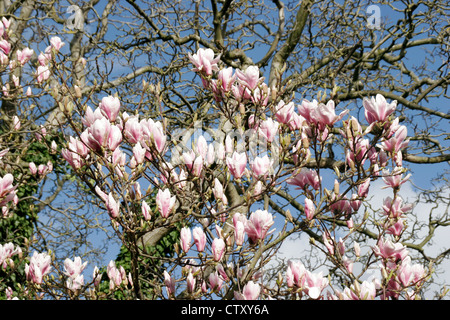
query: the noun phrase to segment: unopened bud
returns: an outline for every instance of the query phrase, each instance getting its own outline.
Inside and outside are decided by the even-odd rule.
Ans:
[[[303,138],[302,139],[302,147],[306,149],[310,148],[309,147],[309,139],[305,137]]]
[[[74,87],[75,97],[80,98],[82,97],[82,92],[80,87],[76,85]]]
[[[149,87],[149,85],[147,81],[146,82],[144,78],[142,81],[143,92],[144,91],[145,93]]]
[[[337,195],[339,195],[339,191],[340,191],[339,187],[339,183],[335,178],[334,185],[334,193]]]
[[[283,281],[283,277],[281,273],[279,272],[278,271],[277,280],[277,285],[280,286],[282,285]]]
[[[388,279],[388,275],[386,270],[383,266],[381,269],[382,278],[384,279]]]
[[[290,222],[294,221],[293,220],[293,218],[291,214],[289,209],[287,209],[285,213],[286,219]]]
[[[359,283],[355,278],[354,283],[354,287],[357,295],[359,296],[361,290],[360,287]]]

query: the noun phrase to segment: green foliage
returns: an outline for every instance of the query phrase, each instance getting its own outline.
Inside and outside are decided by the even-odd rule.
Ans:
[[[38,207],[30,197],[37,194],[42,183],[37,176],[30,175],[28,168],[23,168],[11,172],[18,187],[16,191],[19,201],[17,205],[12,211],[13,213],[11,217],[4,219],[0,219],[0,244],[11,242],[25,250],[28,240],[32,238],[35,230],[35,224],[38,218],[39,211]],[[12,154],[23,154],[21,159],[25,164],[33,162],[38,166],[42,164],[46,165],[50,160],[53,165],[53,171],[57,173],[62,173],[67,172],[67,165],[61,161],[58,152],[54,153],[50,152],[51,141],[55,141],[59,147],[63,142],[63,138],[61,134],[50,135],[40,141],[32,141],[28,146],[26,150],[15,150],[13,145],[9,152]],[[5,299],[5,288],[10,287],[15,292],[20,290],[18,285],[25,283],[24,263],[14,256],[14,268],[9,267],[5,270],[0,268],[0,299]],[[7,172],[2,172],[3,176]]]

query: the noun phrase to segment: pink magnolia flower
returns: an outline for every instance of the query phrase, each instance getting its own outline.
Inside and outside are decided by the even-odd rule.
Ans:
[[[75,291],[81,289],[84,284],[84,276],[79,274],[73,277],[69,277],[66,281],[66,287],[70,290]]]
[[[239,179],[243,176],[247,163],[247,157],[245,152],[241,153],[239,153],[235,151],[232,156],[233,157],[227,157],[226,159],[226,163],[228,168],[235,179]]]
[[[88,156],[89,151],[86,145],[81,141],[77,138],[73,138],[71,135],[68,145],[68,148],[64,148],[61,152],[64,159],[75,169],[81,168],[84,164],[84,160]]]
[[[371,99],[365,98],[363,100],[363,105],[365,109],[365,116],[368,123],[371,124],[374,122],[383,122],[387,120],[389,116],[394,112],[397,106],[397,101],[395,100],[389,104],[386,100],[381,94],[377,94],[376,97],[371,97]]]
[[[107,269],[107,273],[108,277],[110,280],[110,290],[112,290],[116,287],[119,287],[120,285],[128,283],[125,270],[124,269],[122,265],[118,268],[117,268],[115,263],[112,259],[108,264]]]
[[[86,127],[90,127],[96,120],[104,118],[104,116],[100,108],[96,108],[94,112],[91,107],[88,106],[86,109],[84,117],[82,118],[82,122]]]
[[[394,154],[399,152],[408,145],[410,139],[406,139],[407,135],[407,130],[406,126],[401,126],[396,130],[395,135],[391,136],[388,140],[383,141],[380,146],[382,150],[383,150],[388,153],[394,153]]]
[[[403,286],[406,287],[417,284],[423,281],[426,275],[424,267],[420,264],[416,264],[412,265],[410,257],[408,255],[403,261],[397,272],[397,276]]]
[[[15,255],[21,255],[22,251],[20,247],[18,245],[15,249],[13,243],[10,242],[5,244],[4,245],[0,244],[0,264],[5,270],[8,265],[9,265],[13,264],[13,260],[11,258]]]
[[[52,269],[51,264],[51,256],[46,253],[39,253],[35,251],[30,259],[30,264],[25,264],[25,272],[27,281],[30,281],[37,284],[42,284],[44,276],[50,273],[51,269]]]
[[[312,200],[308,198],[305,198],[305,205],[304,209],[305,211],[306,219],[309,220],[313,219],[315,212],[315,208],[314,204]]]
[[[262,194],[262,193],[264,189],[264,187],[262,181],[257,181],[255,185],[254,184],[253,192],[253,196],[257,197]]]
[[[213,71],[218,71],[217,63],[220,59],[220,55],[214,59],[214,50],[207,48],[208,49],[199,48],[196,54],[192,55],[189,52],[188,57],[191,62],[195,67],[193,70],[204,74],[207,76],[211,76]]]
[[[257,88],[257,87],[264,78],[260,76],[259,68],[256,66],[248,66],[245,71],[240,70],[236,68],[236,73],[238,80],[239,78],[240,83],[247,87],[248,89],[253,90]]]
[[[145,119],[141,121],[141,125],[143,130],[143,138],[145,138],[145,143],[142,145],[149,147],[153,145],[160,155],[164,150],[167,138],[165,134],[164,135],[164,130],[162,125],[160,121],[155,122],[151,119]]]
[[[227,68],[221,69],[218,74],[218,80],[220,81],[222,92],[227,92],[231,91],[233,85],[236,79],[236,74],[233,75],[233,70],[232,66]]]
[[[245,231],[252,242],[256,242],[259,240],[263,240],[269,232],[269,228],[274,224],[273,217],[267,210],[259,210],[259,209],[251,213],[249,220],[246,221],[245,227]]]
[[[275,116],[280,123],[287,124],[290,122],[294,114],[294,104],[295,103],[291,102],[287,104],[282,100],[277,104]]]
[[[183,227],[180,232],[181,248],[182,246],[183,251],[187,253],[189,250],[191,246],[191,242],[192,236],[190,228],[186,227]]]
[[[9,29],[11,23],[11,19],[7,19],[6,17],[2,17],[2,23],[4,27],[6,30]]]
[[[370,178],[366,178],[358,187],[358,196],[363,197],[367,197],[369,190],[370,182]]]
[[[120,107],[121,106],[119,98],[113,96],[109,96],[107,97],[103,97],[100,104],[99,103],[99,108],[104,116],[112,122],[116,120],[119,113]]]
[[[412,205],[403,205],[403,199],[397,196],[394,200],[390,197],[385,198],[384,201],[382,208],[383,208],[385,214],[392,218],[398,218],[402,216],[404,214],[412,210]]]
[[[29,168],[32,175],[36,175],[37,173],[37,167],[35,163],[34,162],[30,162],[29,164]],[[64,158],[64,154],[63,152],[63,156]],[[64,153],[64,150],[63,151]]]
[[[278,133],[279,123],[271,118],[268,118],[267,120],[261,121],[258,128],[258,132],[261,137],[266,141],[269,142],[273,142]]]
[[[1,178],[0,179],[0,206],[3,206],[14,199],[16,196],[16,186],[11,185],[13,184],[14,178],[12,174],[8,173],[6,175]]]
[[[3,150],[0,150],[0,160],[9,152],[9,148],[7,148]]]
[[[265,176],[269,173],[270,167],[272,166],[273,162],[266,154],[264,157],[255,157],[251,166],[253,173],[256,177]]]
[[[331,194],[330,203],[330,210],[338,214],[339,214],[343,213],[348,215],[352,213],[353,209],[352,204],[354,200],[348,200],[346,196],[339,195],[335,196],[337,194],[333,193]]]
[[[0,49],[0,65],[3,66],[7,66],[9,62],[10,63],[8,55],[7,55],[2,51]],[[10,65],[14,63],[12,61]]]
[[[405,228],[405,224],[403,220],[404,219],[398,219],[394,224],[390,224],[390,226],[387,222],[386,233],[389,234],[390,234],[396,237],[402,236],[401,235],[402,233]]]
[[[335,104],[333,100],[329,100],[326,104],[320,103],[318,106],[315,110],[314,116],[317,122],[318,123],[324,126],[326,125],[331,126],[333,126],[336,122],[341,120],[349,111],[348,109],[344,111],[338,115],[335,114]]]
[[[191,172],[194,176],[199,177],[200,177],[203,169],[204,160],[202,156],[197,156],[199,157],[196,157],[192,165],[192,168]]]
[[[376,296],[376,285],[375,281],[363,281],[359,286],[358,290],[356,289],[354,285],[353,285],[349,288],[345,288],[343,293],[345,301],[346,300],[374,300]]]
[[[353,212],[357,212],[359,209],[361,205],[361,200],[357,199],[360,197],[356,194],[352,194],[352,196],[350,200],[349,201],[350,207],[352,208]]]
[[[36,73],[37,78],[37,82],[40,83],[41,83],[46,80],[50,77],[50,71],[48,66],[46,65],[44,66],[38,66]]]
[[[132,150],[133,150],[133,155],[135,159],[137,164],[141,164],[144,162],[146,154],[146,149],[142,147],[142,146],[139,142],[137,143],[136,143]]]
[[[321,179],[318,174],[316,170],[302,168],[300,172],[298,173],[293,177],[287,180],[288,185],[289,184],[294,185],[304,190],[306,190],[306,189],[308,185],[312,187],[313,189],[318,190],[320,189]]]
[[[329,253],[329,254],[333,256],[335,252],[335,249],[334,242],[326,232],[325,231],[322,235],[323,242]]]
[[[139,120],[137,116],[131,116],[126,119],[124,129],[124,133],[126,137],[131,143],[135,144],[141,140],[143,136],[143,129]]]
[[[175,206],[176,201],[176,197],[175,196],[171,196],[170,190],[166,188],[163,192],[160,188],[156,196],[156,204],[159,211],[162,217],[167,218],[172,212]]]
[[[295,112],[294,111],[291,115],[290,120],[288,123],[290,129],[294,131],[297,130],[302,129],[304,125],[305,119],[304,117]]]
[[[208,144],[204,136],[200,136],[197,140],[196,147],[196,151],[198,155],[199,155],[204,159],[206,158],[208,150]]]
[[[383,178],[382,178],[386,185],[380,188],[383,188],[381,189],[390,188],[388,187],[395,189],[395,188],[399,188],[402,184],[406,183],[411,175],[412,174],[409,174],[405,177],[403,179],[403,168],[401,167],[395,167],[391,173],[387,170],[383,170]]]
[[[50,53],[40,53],[38,57],[39,66],[48,66],[48,63],[51,61],[52,57]]]
[[[9,55],[9,54],[11,50],[11,45],[7,40],[3,39],[1,40],[0,41],[0,50],[2,50],[5,55]]]
[[[251,100],[255,105],[259,105],[263,107],[267,105],[268,100],[270,96],[270,89],[263,81],[263,83],[254,89],[252,93],[249,93]]]
[[[114,125],[112,125],[111,128],[110,133],[108,137],[107,144],[108,148],[112,151],[115,151],[122,141],[123,136],[122,135],[120,128]]]
[[[105,204],[108,211],[112,218],[116,218],[119,216],[120,212],[120,202],[115,200],[114,195],[113,197],[112,193],[109,193]]]
[[[63,42],[62,41],[59,37],[55,36],[50,39],[51,47],[58,51],[60,51],[60,50],[65,43]]]
[[[217,178],[214,179],[214,184],[213,193],[216,199],[216,201],[220,201],[225,205],[229,204],[226,196],[224,193],[224,189],[223,186]]]
[[[187,168],[189,172],[192,170],[194,162],[196,158],[196,155],[194,151],[192,150],[188,150],[190,151],[183,152],[182,157]]]
[[[31,58],[34,52],[34,50],[27,47],[22,50],[17,50],[17,59],[23,67]]]
[[[210,274],[209,277],[209,284],[210,288],[214,291],[220,291],[222,287],[223,283],[223,279],[222,278],[216,270],[215,272]]]
[[[86,145],[90,148],[95,151],[99,151],[103,148],[108,147],[112,151],[114,151],[122,141],[122,137],[121,130],[116,126],[111,124],[106,118],[102,117],[103,118],[95,120],[93,124],[82,133],[81,138]]]
[[[142,201],[141,209],[144,219],[147,221],[151,220],[151,212],[152,212],[150,207],[146,201]]]
[[[87,261],[83,263],[80,257],[78,256],[76,257],[75,257],[73,261],[67,257],[64,261],[64,266],[66,275],[70,277],[75,278],[82,273],[85,268],[87,264]]]
[[[98,287],[101,281],[102,275],[102,274],[96,265],[93,270],[92,278],[94,281],[94,286],[97,287]]]
[[[221,260],[225,252],[226,245],[225,244],[224,240],[221,238],[215,238],[212,243],[212,247],[213,259],[217,262]]]
[[[206,242],[206,235],[202,228],[200,227],[195,227],[192,232],[193,234],[194,242],[196,245],[198,253],[199,252],[203,252],[205,248]]]
[[[306,271],[306,273],[305,292],[313,299],[317,299],[319,298],[321,293],[326,286],[328,286],[328,279],[325,277],[323,277],[322,272],[316,273],[311,273],[310,271]]]
[[[240,221],[236,221],[235,225],[234,223],[234,228],[235,242],[237,246],[242,246],[244,242],[245,236],[245,226],[244,222]]]
[[[295,261],[289,260],[288,265],[288,267],[286,273],[286,279],[288,287],[292,288],[294,286],[298,288],[303,289],[305,284],[306,278],[306,269],[303,264],[299,261]]]
[[[175,281],[173,277],[165,270],[163,274],[164,274],[164,283],[166,286],[167,294],[170,296],[174,294],[175,292]]]
[[[336,122],[341,120],[350,110],[346,110],[337,115],[336,116],[335,109],[335,105],[333,100],[328,100],[327,104],[319,103],[316,99],[311,102],[307,100],[303,100],[301,105],[298,106],[298,110],[300,115],[304,117],[307,122],[311,124],[315,124],[319,126],[319,129],[324,130],[326,126],[333,126]]]
[[[195,291],[196,281],[196,280],[193,275],[191,271],[189,271],[189,273],[186,279],[187,285],[187,289],[189,293],[193,293]]]
[[[236,291],[234,292],[236,300],[256,300],[259,298],[261,290],[260,285],[250,280],[244,287],[242,291],[242,293]]]
[[[350,166],[351,163],[355,164],[356,163],[363,165],[368,158],[373,164],[377,158],[377,153],[374,147],[370,145],[370,141],[367,139],[358,138],[356,141],[350,141],[349,146],[346,157],[347,162]]]
[[[407,257],[408,253],[407,249],[400,243],[397,242],[395,243],[388,239],[384,238],[379,240],[376,246],[372,247],[372,249],[375,255],[387,260],[391,260],[395,261],[400,260],[400,261]]]

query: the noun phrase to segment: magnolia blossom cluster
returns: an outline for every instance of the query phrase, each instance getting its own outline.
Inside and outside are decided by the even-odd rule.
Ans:
[[[10,242],[5,244],[0,244],[0,264],[4,270],[5,268],[6,270],[7,266],[14,266],[14,263],[12,259],[13,256],[18,255],[19,257],[22,255],[22,251],[20,247],[18,246],[14,246],[14,244]]]
[[[9,41],[8,42],[9,37],[8,32],[9,26],[10,28],[11,21],[3,17],[1,22],[0,23],[0,62],[2,66],[4,66],[8,65],[9,61],[9,56],[11,49],[11,45]]]
[[[274,229],[270,230],[274,223],[273,215],[266,210],[257,210],[253,212],[247,220],[246,216],[238,212],[234,214],[232,219],[233,223],[233,231],[234,239],[231,237],[223,237],[222,230],[217,224],[216,227],[218,238],[214,238],[212,242],[211,248],[213,259],[216,261],[221,261],[224,255],[227,245],[230,246],[234,244],[230,240],[233,239],[236,246],[243,246],[246,235],[253,244],[263,240],[274,231]],[[203,252],[205,249],[206,241],[207,237],[202,227],[196,227],[192,230],[187,227],[182,227],[180,235],[180,241],[181,247],[186,254],[189,251],[194,243],[198,252]]]
[[[193,70],[202,76],[202,82],[205,87],[211,89],[214,94],[217,102],[232,95],[234,100],[239,104],[248,100],[256,103],[267,104],[270,92],[270,90],[264,82],[264,78],[260,76],[259,68],[256,66],[250,66],[243,70],[237,69],[233,74],[233,68],[219,69],[217,64],[220,60],[220,56],[214,57],[214,50],[200,48],[196,54],[190,55],[189,53],[189,58],[195,68]],[[213,71],[218,71],[217,79],[212,79]]]
[[[13,174],[8,173],[0,178],[0,206],[2,209],[2,215],[4,218],[10,216],[10,209],[11,205],[16,205],[18,202],[17,189],[17,185],[15,186],[13,185],[14,179]]]
[[[139,120],[138,116],[129,116],[126,112],[120,113],[120,100],[113,96],[103,97],[97,109],[87,108],[82,121],[86,128],[79,137],[70,137],[67,147],[62,149],[62,156],[76,171],[95,159],[104,158],[107,162],[103,163],[108,168],[113,168],[112,172],[122,178],[127,174],[126,169],[127,164],[132,170],[147,161],[160,157],[165,153],[166,136],[161,123],[148,119]],[[107,193],[96,185],[96,192],[104,202],[112,218],[117,218],[120,214],[120,200],[111,192]],[[166,198],[168,190],[158,194],[157,200],[161,215],[167,217],[171,210],[172,200]],[[125,140],[132,145],[133,154],[127,161],[127,155],[120,146]],[[142,209],[145,219],[150,220],[148,204],[142,202]],[[97,162],[98,166],[103,162]]]
[[[353,117],[343,121],[343,129],[339,130],[346,143],[346,164],[352,170],[368,170],[374,180],[381,175],[387,186],[397,190],[410,176],[402,177],[402,151],[408,144],[405,126],[399,125],[399,118],[391,119],[398,102],[388,103],[382,95],[363,100],[366,121],[370,124],[364,131],[358,120]],[[316,139],[320,143],[325,143],[331,135],[330,129],[348,113],[347,110],[336,115],[333,99],[326,103],[305,100],[295,109],[293,102],[285,103],[282,99],[276,106],[274,114],[276,121],[272,119],[257,118],[252,114],[249,119],[249,126],[258,131],[260,137],[270,144],[279,133],[282,125],[292,130],[299,130],[299,139],[292,149],[295,163],[299,163],[298,152],[306,150],[303,155],[307,160],[311,155],[309,149],[310,139]],[[212,91],[218,102],[225,101],[226,108],[221,111],[228,111],[245,101],[250,101],[259,106],[266,106],[267,100],[256,99],[264,92],[268,94],[270,90],[265,85],[257,67],[249,67],[245,70],[219,69],[218,60],[210,49],[201,49],[190,58],[195,70],[201,76],[204,87]],[[345,216],[349,230],[353,229],[352,215],[357,213],[363,200],[367,197],[372,179],[367,177],[356,182],[356,191],[350,195],[340,193],[340,182],[335,180],[334,191],[328,193],[326,207],[316,207],[315,193],[323,188],[322,177],[318,175],[318,171],[301,167],[286,181],[305,193],[304,213],[307,220],[313,220],[318,212],[329,211],[336,217]],[[252,219],[253,213],[249,220],[239,214],[233,215],[234,240],[237,245],[242,245],[245,234],[251,243],[258,239],[271,224],[270,219],[262,218],[262,214],[258,213],[258,219]],[[288,273],[288,288],[293,286],[291,273],[297,274],[297,289],[315,299],[319,298],[323,289],[328,285],[327,280],[321,275],[305,272],[298,276],[300,265],[289,264]],[[387,218],[386,233],[399,237],[402,229],[401,217],[412,208],[403,204],[401,199],[396,195],[394,199],[387,197],[382,208]],[[342,262],[348,272],[352,273],[354,262],[345,255],[345,246],[342,240],[336,241],[328,233],[323,232],[323,242],[329,254]],[[376,282],[364,282],[345,289],[344,293],[333,297],[356,299],[372,299],[378,295]],[[197,145],[197,150],[183,155],[186,162],[191,164],[196,176],[200,176],[202,168],[209,154],[213,154],[204,141],[199,139]],[[246,173],[248,160],[245,153],[235,152],[225,159],[228,170],[235,179],[240,179]],[[250,166],[256,177],[267,173],[268,159],[260,158]],[[213,193],[218,202],[226,205],[228,200],[224,194],[222,182],[215,178]],[[189,229],[183,228],[181,236],[181,246],[186,253],[191,247],[191,234]],[[223,242],[216,238],[212,243],[214,257],[217,262],[222,255]],[[375,130],[382,132],[378,146],[373,145],[367,134]],[[394,170],[384,169],[389,166],[388,159],[393,159]]]
[[[398,242],[394,242],[385,238],[379,240],[376,246],[373,247],[374,254],[382,259],[382,272],[388,283],[386,290],[382,294],[384,298],[391,297],[398,298],[403,290],[406,289],[406,299],[415,299],[415,293],[413,289],[420,286],[424,281],[427,276],[426,271],[422,265],[418,264],[412,264],[408,251],[405,246]]]
[[[44,52],[39,54],[38,59],[39,64],[36,71],[36,79],[37,83],[42,83],[47,80],[48,80],[51,74],[51,67],[50,63],[52,59],[52,52],[59,52],[62,47],[66,44],[59,38],[60,37],[55,36],[50,39],[50,45],[46,48]]]
[[[207,235],[202,227],[198,226],[191,229],[187,227],[182,228],[180,234],[180,245],[185,254],[191,253],[191,249],[199,252],[199,257],[208,258],[216,263],[216,270],[210,273],[206,280],[197,277],[199,276],[203,267],[189,267],[185,273],[188,274],[186,278],[186,285],[190,293],[194,293],[198,288],[201,292],[206,293],[209,287],[213,292],[219,292],[222,288],[225,282],[230,280],[223,266],[225,263],[228,268],[233,269],[232,262],[228,263],[226,253],[232,251],[234,245],[238,248],[244,244],[246,235],[251,243],[256,244],[263,240],[275,230],[270,230],[274,223],[273,216],[266,210],[257,210],[251,213],[248,219],[244,214],[236,213],[233,216],[233,230],[231,234],[224,234],[222,228],[216,225],[216,229],[217,237],[213,238],[211,244],[210,253],[206,252]],[[247,283],[248,287],[244,286],[243,292],[234,291],[236,299],[256,299],[259,295],[259,285],[252,282]],[[167,273],[165,277],[166,288],[169,295],[173,293],[175,280]],[[243,272],[241,269],[238,273],[238,277],[242,276]],[[195,265],[195,261],[191,260],[188,265]]]
[[[310,298],[314,299],[318,299],[323,291],[328,285],[328,279],[323,276],[322,272],[317,273],[313,273],[307,270],[304,266],[300,261],[295,261],[289,260],[286,275],[286,280],[288,288],[292,288],[294,292],[298,292],[307,294]]]
[[[39,253],[35,251],[34,252],[30,259],[30,263],[25,264],[25,269],[26,279],[32,283],[38,284],[42,284],[44,280],[44,277],[50,273],[52,269],[51,263],[52,261],[51,256],[47,253]]]
[[[275,156],[290,157],[294,166],[284,173],[285,181],[304,197],[304,205],[295,221],[322,231],[322,243],[330,260],[351,275],[354,263],[341,237],[338,242],[319,220],[322,216],[344,219],[350,232],[355,231],[352,216],[358,214],[361,205],[368,195],[372,180],[383,179],[386,188],[392,188],[395,196],[385,198],[382,208],[386,236],[393,235],[393,241],[383,237],[373,248],[372,260],[380,260],[388,283],[387,291],[382,289],[381,281],[355,281],[353,285],[326,295],[331,299],[355,299],[396,298],[404,288],[420,285],[425,275],[424,269],[417,265],[412,265],[406,250],[398,242],[404,227],[402,219],[412,208],[398,196],[398,190],[409,178],[402,166],[402,151],[408,144],[406,127],[393,117],[397,102],[388,103],[382,95],[363,100],[364,113],[368,125],[365,130],[354,116],[344,120],[349,110],[337,113],[333,99],[326,102],[304,100],[298,105],[282,100],[273,102],[269,99],[277,90],[266,86],[257,66],[250,66],[243,70],[230,68],[219,69],[219,59],[211,49],[200,49],[189,57],[206,90],[211,90],[222,114],[248,129],[243,140],[263,142],[266,153],[241,148],[232,135],[226,135],[220,142],[208,143],[207,135],[199,135],[190,146],[171,150],[172,162],[166,161],[169,144],[164,121],[160,122],[121,112],[121,102],[117,96],[103,97],[96,109],[87,107],[82,115],[83,129],[79,135],[71,137],[61,154],[77,173],[86,165],[97,173],[95,191],[102,200],[112,220],[119,222],[121,215],[128,214],[127,219],[122,219],[123,229],[131,232],[158,223],[169,224],[185,210],[183,199],[193,200],[192,212],[182,216],[179,242],[175,247],[177,253],[188,261],[182,268],[182,279],[175,279],[175,273],[163,272],[163,280],[168,298],[175,298],[182,283],[192,297],[219,293],[232,282],[240,285],[232,291],[235,299],[252,300],[268,295],[261,271],[255,272],[249,268],[235,265],[233,259],[242,252],[248,253],[263,248],[273,232],[274,217],[268,210],[229,210],[231,199],[226,192],[230,183],[235,184],[250,207],[268,184],[276,185]],[[327,275],[308,271],[301,262],[290,261],[285,272],[287,293],[321,300],[330,284]],[[344,142],[346,175],[348,179],[343,179],[339,171],[330,192],[325,186],[325,182],[318,169],[305,168],[308,160],[314,157],[319,160],[332,136],[340,134]],[[77,258],[66,260],[67,287],[75,292],[85,282],[81,274],[85,264]],[[111,260],[107,270],[111,290],[127,287],[134,279]],[[45,267],[46,256],[35,257],[26,272],[28,280],[38,283],[48,271]],[[155,187],[154,200],[142,195],[138,179],[144,177]],[[235,115],[238,111],[242,116],[249,105],[252,112],[243,125]],[[97,269],[94,273],[95,285],[101,280]],[[378,140],[374,142],[368,135],[375,132]],[[332,130],[341,121],[342,130]],[[294,219],[286,213],[286,224]],[[359,247],[355,246],[356,260],[360,253]],[[215,223],[203,215],[205,210]],[[59,50],[60,46],[55,40],[54,48]],[[274,117],[266,115],[270,109]],[[206,201],[200,205],[194,201]]]
[[[121,286],[126,286],[133,283],[130,274],[126,275],[125,269],[121,266],[118,268],[115,263],[115,262],[111,260],[107,267],[107,274],[110,281],[110,287],[109,285],[110,290],[113,290]],[[95,270],[94,272],[94,277],[96,277]]]
[[[126,112],[119,114],[121,105],[119,98],[112,96],[108,96],[101,99],[98,107],[94,110],[90,107],[87,108],[82,121],[86,128],[79,137],[71,137],[67,148],[62,149],[62,155],[74,169],[78,169],[83,166],[90,157],[91,153],[96,153],[102,156],[107,156],[111,163],[119,169],[115,172],[123,177],[125,162],[125,155],[119,146],[125,138],[133,147],[133,155],[129,161],[130,167],[134,168],[138,165],[143,163],[145,159],[150,160],[159,155],[163,155],[165,150],[166,138],[162,125],[159,121],[155,122],[151,119],[147,119],[139,120],[139,116],[129,116]]]
[[[67,276],[66,284],[67,288],[73,291],[79,290],[84,284],[84,276],[81,274],[87,265],[87,261],[83,263],[80,257],[75,257],[73,261],[67,257],[64,262],[65,273]]]

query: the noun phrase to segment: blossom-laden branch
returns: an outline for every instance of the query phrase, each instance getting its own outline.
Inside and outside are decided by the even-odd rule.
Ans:
[[[283,87],[268,87],[257,66],[250,66],[243,70],[220,67],[218,58],[211,49],[199,49],[190,59],[205,88],[214,94],[216,111],[222,115],[221,129],[198,133],[187,130],[178,135],[183,139],[175,141],[166,119],[143,118],[139,113],[131,115],[122,110],[120,95],[104,96],[96,109],[57,100],[72,131],[61,154],[76,174],[98,197],[98,204],[108,214],[114,229],[131,254],[132,264],[128,273],[112,261],[105,270],[109,281],[107,296],[100,289],[102,274],[95,266],[92,282],[86,283],[82,273],[86,266],[80,257],[65,260],[64,270],[58,274],[71,298],[86,293],[87,298],[99,298],[109,296],[118,290],[138,299],[144,299],[143,282],[152,287],[155,297],[162,299],[191,298],[231,298],[251,300],[263,298],[354,299],[416,298],[430,273],[423,266],[412,263],[408,252],[401,242],[406,225],[403,218],[412,208],[399,197],[399,190],[410,177],[403,165],[403,149],[408,145],[407,130],[395,117],[396,101],[389,103],[380,95],[364,100],[365,118],[369,125],[364,131],[356,118],[348,115],[348,109],[338,113],[334,101],[323,102],[303,100],[295,112],[294,102],[281,100]],[[273,283],[265,278],[266,268],[282,242],[304,228],[322,236],[311,240],[351,284],[335,288],[330,275],[309,270],[300,261],[290,261],[284,270],[285,276]],[[366,216],[361,219],[360,209],[367,198],[372,182],[380,178],[393,193],[393,197],[387,197],[380,208],[382,220],[378,225],[378,241],[363,260],[356,245],[352,259],[344,241],[367,222]],[[175,250],[177,256],[164,258],[165,271],[153,279],[142,279],[140,273],[143,259],[153,259],[144,238],[151,233],[155,245],[168,232],[178,228],[179,232]],[[53,270],[51,254],[35,252],[24,268],[31,291],[38,293],[54,285],[49,276]],[[326,179],[320,165],[310,168],[311,161],[321,164],[339,124],[343,124],[338,131],[342,141],[343,171],[337,170],[334,181]],[[270,207],[270,198],[281,188],[291,188],[290,192],[300,192],[304,209],[286,213],[284,222]],[[51,78],[52,49],[58,51],[63,43],[54,37],[50,47],[42,56],[42,64],[37,69],[36,80],[39,84]],[[353,265],[359,260],[369,265],[380,264],[381,279],[365,280],[353,273]],[[15,199],[12,176],[5,175],[0,185],[3,207]],[[347,228],[342,229],[342,237],[337,241],[330,221],[345,221]],[[10,258],[19,250],[4,250],[3,267],[8,269]],[[358,227],[354,220],[362,221]]]

